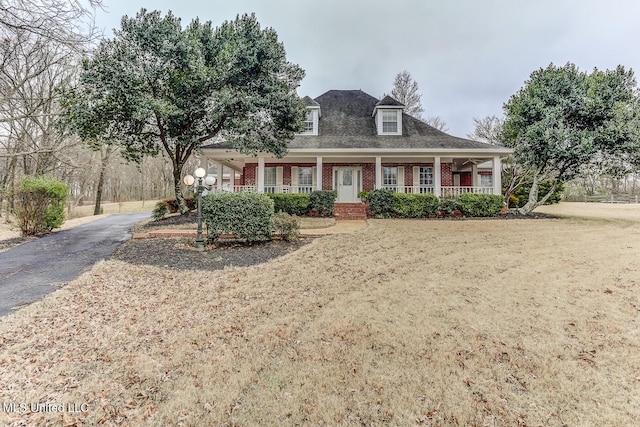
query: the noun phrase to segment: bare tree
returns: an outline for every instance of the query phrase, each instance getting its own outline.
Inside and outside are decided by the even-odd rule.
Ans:
[[[422,119],[424,122],[437,129],[443,132],[447,132],[449,130],[448,126],[444,120],[439,116],[433,116]]]
[[[81,50],[87,47],[88,42],[92,41],[96,35],[93,23],[94,12],[96,8],[102,8],[102,0],[88,0],[84,1],[76,0],[0,0],[0,34],[3,38],[12,33],[26,32],[39,38],[64,46],[72,50]]]
[[[405,70],[396,75],[391,93],[391,97],[404,104],[406,113],[416,118],[420,119],[424,110],[421,104],[421,95],[418,91],[418,85],[409,72]]]
[[[473,133],[467,135],[468,138],[494,145],[501,145],[501,137],[502,127],[504,120],[494,115],[491,116],[487,116],[483,118],[478,118],[474,117],[473,119],[475,126]]]

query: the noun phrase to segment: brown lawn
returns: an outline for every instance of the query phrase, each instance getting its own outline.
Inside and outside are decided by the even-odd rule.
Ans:
[[[261,425],[616,426],[635,425],[640,416],[640,222],[629,220],[546,219],[542,220],[504,220],[426,221],[372,220],[367,230],[320,238],[296,252],[259,266],[213,271],[180,272],[107,260],[50,296],[0,320],[0,425],[115,425],[252,426]],[[19,413],[19,404],[49,404],[48,411]],[[75,404],[86,412],[52,412],[61,404]]]

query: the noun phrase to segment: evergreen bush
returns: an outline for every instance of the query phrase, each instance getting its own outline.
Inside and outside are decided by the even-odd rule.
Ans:
[[[378,218],[389,218],[393,217],[395,212],[394,207],[394,192],[390,189],[376,189],[369,192],[368,199],[369,209],[374,216]]]
[[[272,219],[274,212],[274,201],[264,193],[247,192],[229,193],[210,193],[203,197],[202,214],[208,230],[208,239],[216,242],[221,234],[230,234],[250,242],[271,240],[273,235],[272,224]]]
[[[421,194],[413,194],[397,193],[393,193],[393,216],[399,218],[423,218],[437,215],[439,202],[437,197],[434,195],[429,193]]]
[[[281,211],[293,215],[301,216],[307,213],[310,208],[310,194],[284,193],[281,194],[277,193],[275,194],[267,194],[274,202],[274,210],[276,213]]]
[[[457,200],[458,200],[460,206],[460,210],[464,216],[473,217],[487,217],[496,215],[502,208],[504,204],[504,197],[500,195],[486,194],[480,194],[466,193],[459,196]]]
[[[328,190],[317,191],[313,191],[310,195],[310,203],[309,205],[310,211],[315,212],[320,216],[332,216],[333,214],[335,201],[337,197],[337,191]]]
[[[158,202],[157,202],[154,208],[153,213],[153,217],[156,221],[157,220],[164,218],[165,216],[169,211],[168,205],[166,201],[162,200]]]

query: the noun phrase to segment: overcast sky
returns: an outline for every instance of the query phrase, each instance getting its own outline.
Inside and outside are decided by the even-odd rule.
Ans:
[[[462,137],[473,131],[473,117],[502,116],[502,104],[522,86],[532,72],[553,62],[559,66],[572,61],[582,70],[611,69],[620,64],[637,72],[640,68],[640,3],[635,0],[385,0],[236,0],[232,1],[216,0],[104,0],[106,10],[98,12],[97,25],[103,28],[107,37],[113,37],[112,28],[119,28],[122,15],[134,16],[143,7],[165,13],[170,10],[186,24],[196,17],[217,25],[240,14],[254,12],[262,26],[274,28],[285,46],[289,61],[296,63],[307,71],[298,93],[314,98],[331,89],[360,89],[378,98],[391,90],[394,77],[400,71],[407,69],[418,83],[426,116],[439,116],[449,125],[449,133]]]

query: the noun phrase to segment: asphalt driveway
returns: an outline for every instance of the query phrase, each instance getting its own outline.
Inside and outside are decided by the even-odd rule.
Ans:
[[[149,217],[150,213],[134,213],[113,215],[75,228],[48,235],[39,239],[24,243],[0,254],[0,316],[4,316],[23,305],[37,300],[55,290],[57,285],[73,280],[98,261],[109,257],[119,245],[131,238],[130,228],[136,223]]]

